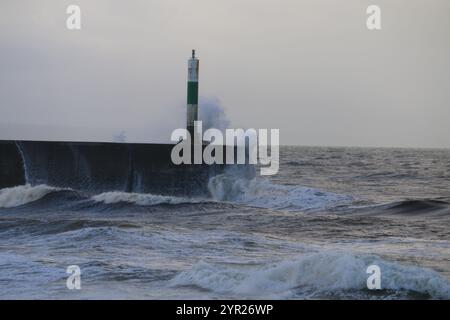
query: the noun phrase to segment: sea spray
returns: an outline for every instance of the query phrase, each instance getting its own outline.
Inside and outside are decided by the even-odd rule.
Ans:
[[[382,289],[389,290],[421,293],[437,299],[450,299],[450,282],[436,272],[426,268],[407,266],[392,262],[386,261],[376,256],[357,256],[348,252],[324,250],[319,252],[307,253],[295,259],[269,263],[263,265],[251,266],[216,264],[201,261],[189,269],[178,274],[170,283],[175,286],[196,286],[222,294],[243,296],[251,298],[260,297],[283,296],[288,297],[296,294],[297,289],[301,288],[304,293],[314,292],[317,296],[332,294],[347,290],[364,292],[367,288],[366,286],[367,274],[365,273],[367,266],[374,264],[380,266],[382,274]]]
[[[204,129],[206,130],[211,128],[215,128],[219,130],[223,131],[228,128],[230,128],[231,122],[228,118],[223,107],[218,99],[214,98],[209,98],[200,100],[200,111],[199,120],[201,120],[203,124]]]
[[[30,179],[28,169],[27,160],[23,151],[21,144],[18,142],[15,143],[16,145],[22,160],[23,169],[24,171],[25,181],[26,183],[30,183]]]
[[[228,201],[258,207],[274,209],[299,210],[317,210],[335,207],[342,204],[350,203],[354,199],[350,196],[322,191],[317,189],[300,186],[279,185],[273,183],[267,178],[259,177],[247,178],[232,172],[227,173],[215,176],[210,179],[208,184],[208,188],[213,198],[219,201]]]

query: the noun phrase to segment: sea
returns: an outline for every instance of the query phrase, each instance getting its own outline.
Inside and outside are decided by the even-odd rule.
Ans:
[[[152,194],[127,193],[120,191],[90,194],[83,190],[63,189],[48,185],[23,185],[0,190],[0,299],[450,299],[450,150],[436,149],[352,148],[283,146],[280,151],[280,172],[273,176],[247,178],[232,168],[210,179],[208,184],[209,196],[191,198]],[[368,286],[371,265],[379,269],[379,289]],[[73,273],[69,266],[79,268],[79,286],[73,287]]]

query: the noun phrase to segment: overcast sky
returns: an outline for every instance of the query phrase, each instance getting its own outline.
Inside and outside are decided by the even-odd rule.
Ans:
[[[280,128],[281,144],[352,146],[450,147],[450,0],[347,0],[343,1],[327,0],[94,0],[50,1],[0,0],[0,139],[102,140],[111,141],[123,131],[127,141],[146,142],[164,142],[169,140],[172,129],[185,126],[186,65],[191,49],[196,48],[200,59],[200,95],[202,104],[216,110],[223,108],[233,127],[258,128]],[[382,12],[382,31],[369,31],[366,27],[366,7],[371,4],[380,5]],[[66,30],[66,7],[71,4],[80,5],[82,12],[82,31]]]

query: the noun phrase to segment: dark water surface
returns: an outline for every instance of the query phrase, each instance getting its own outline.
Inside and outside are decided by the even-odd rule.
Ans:
[[[115,192],[92,195],[79,190],[63,190],[44,185],[34,186],[25,185],[0,191],[0,298],[143,298],[239,298],[414,299],[421,298],[450,299],[450,150],[281,147],[280,173],[269,179],[259,177],[249,180],[234,172],[212,178],[208,184],[212,199],[188,198]],[[382,277],[382,291],[371,291],[366,288],[367,267],[374,264],[380,266]],[[66,267],[77,264],[81,269],[82,290],[66,289]]]

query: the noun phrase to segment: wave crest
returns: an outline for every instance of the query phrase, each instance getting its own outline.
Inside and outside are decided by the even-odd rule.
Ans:
[[[215,200],[222,201],[229,201],[258,207],[274,209],[299,210],[317,210],[330,208],[350,202],[354,199],[349,196],[326,192],[317,189],[299,186],[293,186],[273,184],[269,180],[258,177],[251,179],[241,178],[236,175],[227,174],[223,174],[212,177],[209,181],[208,187],[209,191]]]
[[[32,202],[36,201],[48,194],[55,191],[59,191],[62,189],[51,187],[46,185],[42,185],[32,186],[28,184],[26,185],[18,186],[9,188],[5,188],[0,190],[0,208],[10,208],[20,206]]]
[[[114,191],[116,192],[108,192],[93,196],[94,197],[90,198],[96,202],[101,202],[105,204],[114,204],[122,202],[144,206],[152,206],[162,204],[172,204],[195,203],[200,203],[204,201],[198,199],[194,199],[181,197],[146,194],[132,193],[120,192]]]
[[[326,251],[317,253],[308,253],[293,261],[283,261],[263,266],[235,266],[211,264],[203,261],[198,263],[188,270],[180,273],[172,281],[173,286],[195,286],[223,294],[244,295],[252,297],[271,296],[279,297],[284,294],[288,297],[296,294],[300,291],[310,296],[317,296],[329,294],[338,291],[350,290],[359,291],[367,290],[367,277],[366,270],[369,265],[376,264],[381,268],[381,285],[383,290],[406,291],[412,291],[428,295],[433,298],[444,299],[450,299],[450,284],[448,280],[432,270],[417,267],[401,265],[372,256],[360,257],[347,253]]]

